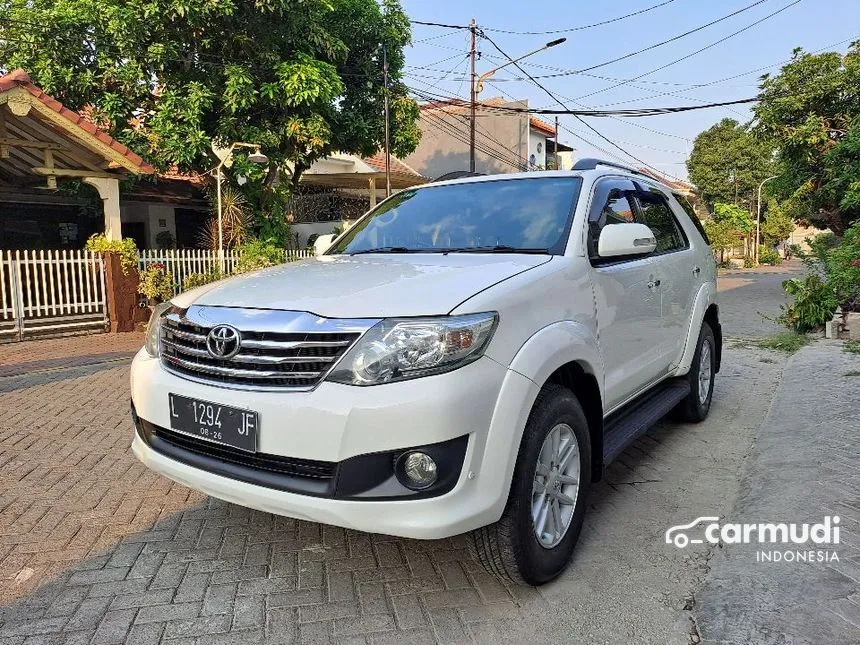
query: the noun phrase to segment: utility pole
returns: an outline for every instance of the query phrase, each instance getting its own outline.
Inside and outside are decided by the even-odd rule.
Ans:
[[[559,171],[559,162],[558,151],[559,139],[558,135],[559,131],[559,119],[557,115],[555,118],[554,151],[554,169]]]
[[[386,185],[386,198],[391,195],[390,157],[390,127],[389,122],[390,118],[389,111],[389,66],[387,56],[387,47],[383,43],[383,62],[384,84],[384,115],[385,127],[384,132],[385,142],[385,163]]]
[[[473,18],[470,23],[469,27],[471,34],[470,61],[471,68],[470,99],[470,172],[476,173],[476,155],[475,151],[476,137],[476,103],[477,99],[476,84],[476,33],[477,29],[476,20]]]

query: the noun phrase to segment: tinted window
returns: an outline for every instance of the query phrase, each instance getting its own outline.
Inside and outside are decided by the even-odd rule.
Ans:
[[[678,203],[688,216],[694,226],[707,244],[710,245],[710,241],[704,228],[694,209],[688,200],[683,196],[676,193],[672,193]]]
[[[630,191],[617,188],[610,188],[601,209],[592,211],[589,224],[589,253],[592,258],[597,258],[598,242],[601,230],[608,225],[636,222],[631,199],[627,198]],[[595,196],[599,198],[599,193]]]
[[[438,252],[479,247],[507,246],[517,250],[546,250],[557,255],[564,251],[573,210],[581,185],[579,177],[551,177],[460,183],[403,191],[393,196],[356,224],[329,253],[336,254],[395,248],[396,252],[413,251]]]
[[[638,198],[642,220],[653,232],[657,241],[657,246],[654,252],[658,254],[670,252],[686,248],[686,241],[681,232],[669,205],[661,195],[654,193],[639,193]]]

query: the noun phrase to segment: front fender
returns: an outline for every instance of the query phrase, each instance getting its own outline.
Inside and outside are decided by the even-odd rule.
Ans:
[[[523,431],[540,390],[554,372],[565,364],[575,361],[579,363],[586,372],[594,375],[603,396],[603,361],[597,340],[586,326],[572,321],[563,321],[544,327],[525,342],[517,352],[508,368],[508,374],[503,383],[494,411],[485,447],[485,463],[492,463],[502,467],[481,476],[493,478],[494,485],[499,485],[500,496],[494,500],[489,521],[495,521],[500,517],[507,500]]]
[[[604,371],[602,355],[598,341],[593,332],[582,323],[571,321],[562,321],[550,325],[541,329],[524,343],[511,362],[510,368],[531,380],[541,387],[557,369],[570,362],[579,362],[585,371],[595,377],[600,388],[601,400],[604,400]]]

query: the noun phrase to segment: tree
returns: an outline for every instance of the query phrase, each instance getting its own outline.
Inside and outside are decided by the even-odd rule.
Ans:
[[[766,217],[761,225],[761,232],[765,242],[772,244],[781,242],[787,239],[791,235],[795,228],[795,223],[789,214],[774,200],[770,200],[767,210]]]
[[[730,222],[724,221],[718,221],[711,218],[703,221],[703,226],[709,239],[711,248],[715,253],[719,251],[721,263],[723,261],[725,251],[731,249],[737,241],[738,235]]]
[[[743,208],[734,204],[715,203],[714,208],[713,220],[721,227],[720,231],[727,230],[732,239],[732,243],[727,246],[733,246],[740,236],[746,241],[744,250],[748,253],[750,237],[755,229],[755,224],[749,213]]]
[[[410,41],[409,21],[396,0],[268,0],[0,0],[0,60],[6,70],[22,66],[36,83],[72,110],[88,109],[96,122],[162,169],[174,166],[184,171],[205,172],[214,165],[210,144],[246,141],[259,144],[272,162],[264,178],[263,170],[238,158],[235,173],[263,180],[266,191],[276,187],[279,170],[289,170],[293,182],[317,159],[335,150],[368,156],[381,148],[383,137],[382,47],[386,48],[389,61],[392,151],[401,156],[413,151],[419,139],[418,110],[401,80],[404,61],[403,49]]]
[[[784,171],[771,189],[783,202],[792,217],[832,231],[841,236],[849,224],[860,217],[860,42],[854,42],[845,56],[835,52],[809,54],[800,49],[794,49],[792,60],[775,76],[762,76],[760,102],[754,107],[758,132],[772,140],[778,148],[780,162]]]
[[[690,179],[700,190],[706,206],[710,208],[717,202],[740,205],[751,211],[755,208],[756,193],[760,182],[773,173],[773,155],[771,147],[752,133],[749,128],[731,119],[724,119],[696,137],[687,165]]]

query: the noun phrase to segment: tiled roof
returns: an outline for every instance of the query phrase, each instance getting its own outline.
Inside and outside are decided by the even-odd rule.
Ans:
[[[554,126],[547,123],[535,117],[530,117],[530,126],[550,136],[555,136],[555,130]]]
[[[155,172],[155,168],[146,162],[141,157],[100,129],[82,115],[67,108],[55,99],[48,95],[35,85],[23,69],[17,69],[4,76],[0,77],[0,93],[8,91],[16,87],[23,88],[33,96],[42,104],[63,117],[72,124],[81,129],[129,161],[136,171],[143,174],[151,174]]]
[[[403,175],[411,175],[419,177],[423,176],[405,163],[392,155],[390,159],[391,172]],[[384,152],[378,152],[370,157],[365,157],[361,160],[374,169],[379,172],[385,172],[385,157]]]

